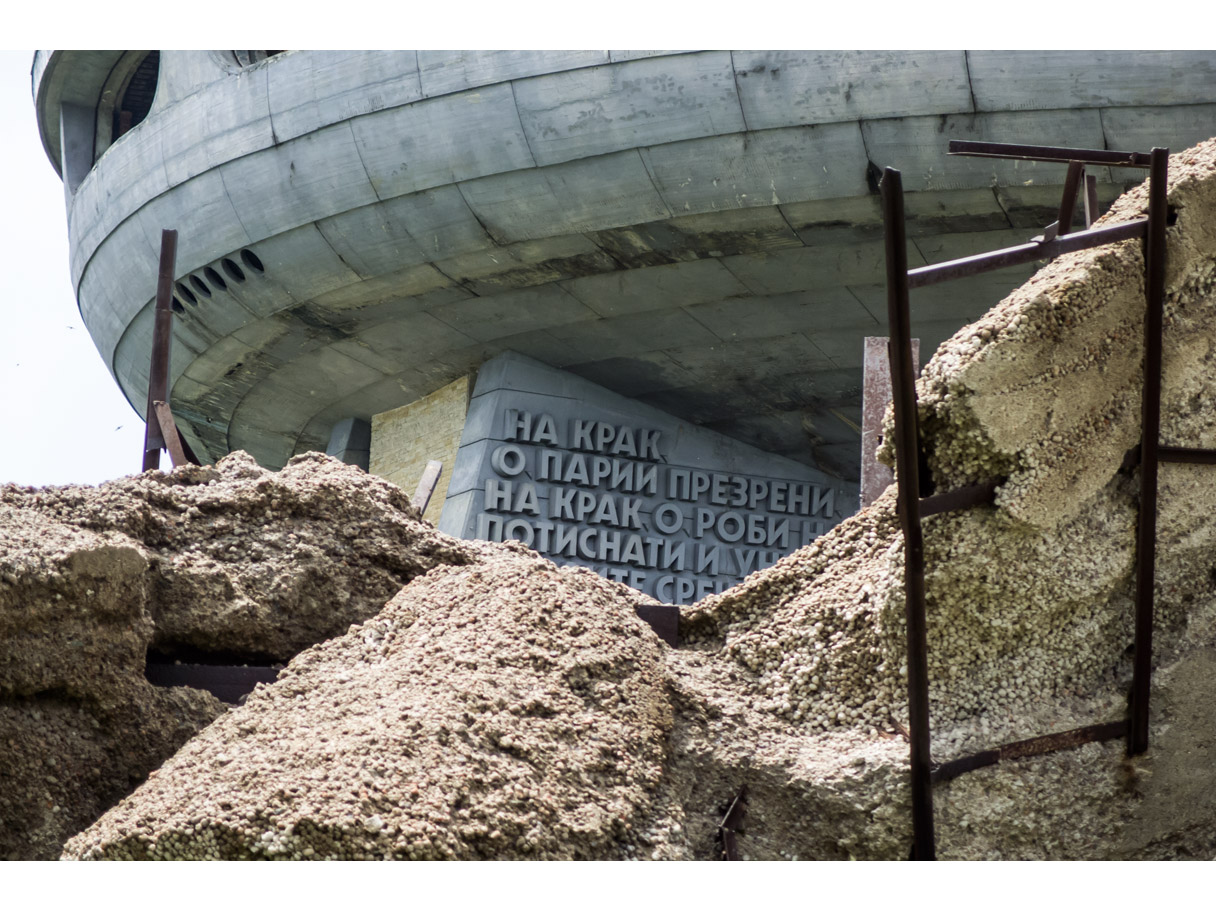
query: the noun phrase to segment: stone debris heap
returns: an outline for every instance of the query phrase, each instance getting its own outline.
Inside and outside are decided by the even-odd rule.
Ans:
[[[902,556],[892,490],[874,505],[742,585],[684,610],[685,647],[668,650],[633,616],[636,594],[577,569],[560,569],[514,545],[434,544],[460,556],[410,582],[378,616],[300,654],[278,680],[214,722],[133,793],[64,847],[67,858],[707,858],[715,855],[717,823],[744,786],[748,808],[737,842],[745,858],[903,858],[912,844],[904,711]],[[939,762],[1025,738],[1126,716],[1138,471],[1123,457],[1138,441],[1143,275],[1141,244],[1131,241],[1060,258],[937,352],[919,383],[929,463],[939,490],[992,478],[1002,482],[996,504],[926,521],[933,758]],[[1216,854],[1216,742],[1209,736],[1216,723],[1216,469],[1162,466],[1157,626],[1150,753],[1130,762],[1112,741],[987,767],[935,787],[938,855],[944,858],[1209,858]],[[1216,236],[1216,141],[1172,158],[1163,441],[1182,446],[1216,447]],[[1109,221],[1143,214],[1148,200],[1142,187],[1121,199]]]
[[[0,858],[57,858],[66,838],[91,822],[221,712],[224,706],[202,690],[151,687],[143,675],[149,649],[164,655],[284,663],[304,648],[375,614],[403,584],[434,566],[472,561],[474,550],[423,525],[399,488],[316,455],[299,458],[278,474],[264,470],[241,452],[210,468],[183,467],[170,473],[151,472],[92,487],[31,488],[0,486]]]

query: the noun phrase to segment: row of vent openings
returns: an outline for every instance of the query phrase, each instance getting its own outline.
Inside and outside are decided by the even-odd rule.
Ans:
[[[211,266],[207,266],[202,271],[202,277],[194,273],[175,283],[177,294],[172,298],[171,307],[178,314],[186,312],[181,300],[195,306],[199,304],[198,296],[211,299],[213,293],[212,288],[222,291],[228,290],[228,283],[220,271]],[[235,283],[246,282],[246,271],[232,259],[225,257],[220,261],[220,269]],[[238,257],[251,272],[264,275],[265,269],[263,263],[251,250],[242,249]]]

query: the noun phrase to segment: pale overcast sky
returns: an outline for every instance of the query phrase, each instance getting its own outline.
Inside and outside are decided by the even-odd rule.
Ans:
[[[0,152],[0,178],[5,215],[0,220],[0,397],[0,481],[32,485],[98,482],[140,470],[144,426],[110,375],[81,320],[70,280],[63,185],[42,149],[34,117],[30,76],[32,51],[4,51],[0,53],[0,117],[5,126]]]

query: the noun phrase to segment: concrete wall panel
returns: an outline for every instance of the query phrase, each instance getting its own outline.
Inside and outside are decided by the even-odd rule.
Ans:
[[[367,327],[354,336],[333,344],[334,349],[384,374],[394,374],[404,370],[433,354],[439,356],[447,350],[464,346],[476,341],[474,337],[451,326],[429,313],[418,313],[410,316],[408,320],[391,320]]]
[[[269,78],[270,115],[277,142],[283,142],[340,121],[417,101],[422,97],[416,51],[331,51],[288,54],[268,60],[263,67]]]
[[[982,111],[1150,105],[1182,105],[1216,102],[1216,51],[1098,51],[1052,50],[1048,51],[972,51],[967,55],[977,106]]]
[[[823,200],[814,200],[784,204],[779,207],[780,212],[802,243],[808,246],[843,244],[881,239],[883,235],[881,210],[879,196],[873,192],[860,196]],[[907,201],[913,194],[906,194]]]
[[[74,285],[79,285],[81,276],[95,250],[134,212],[148,200],[166,192],[171,187],[160,159],[160,140],[165,124],[145,121],[119,139],[107,154],[107,168],[93,168],[81,183],[69,209],[70,253]]]
[[[233,333],[233,339],[273,360],[277,364],[288,363],[322,346],[329,340],[325,337],[309,331],[309,327],[288,311],[283,311],[272,316],[247,324]]]
[[[686,345],[713,345],[719,341],[712,332],[679,308],[599,319],[591,323],[554,327],[548,333],[569,349],[573,364],[595,361],[611,357],[631,357],[637,354],[676,348]]]
[[[462,183],[461,188],[466,202],[500,244],[640,223],[671,216],[658,194],[638,153],[630,151],[538,169],[504,174]]]
[[[699,256],[719,257],[747,252],[764,253],[803,245],[778,206],[765,206],[745,209],[723,210],[678,217],[667,221],[666,225],[673,231],[683,234],[687,248],[695,249]]]
[[[160,140],[164,166],[170,184],[175,185],[230,160],[254,153],[275,144],[276,138],[269,119],[268,68],[259,67],[222,77],[205,92],[196,92],[177,101],[171,112],[166,112],[174,128],[162,132]],[[151,116],[147,122],[166,122]]]
[[[458,328],[476,341],[488,341],[535,329],[551,328],[573,322],[595,320],[596,314],[559,286],[548,285],[535,288],[527,288],[490,297],[476,297],[450,303],[431,311],[450,326]]]
[[[490,84],[582,67],[601,65],[609,62],[608,53],[604,51],[556,51],[514,50],[484,51],[421,50],[417,52],[423,95],[429,97],[462,91]]]
[[[759,295],[770,295],[881,281],[885,273],[885,255],[882,241],[817,248],[802,248],[777,252],[763,259],[743,256],[725,258],[722,262],[751,293]],[[925,265],[913,247],[908,254],[909,267]]]
[[[238,72],[234,63],[227,63],[224,59],[227,52],[208,50],[162,50],[160,72],[152,112],[158,113],[227,77]]]
[[[565,235],[548,239],[522,242],[504,247],[495,247],[436,262],[436,268],[479,295],[491,295],[510,289],[561,281],[583,275],[608,272],[620,268],[609,256],[584,235]]]
[[[1027,238],[1041,233],[1045,226],[1057,219],[1062,189],[1057,185],[1041,185],[1031,184],[995,188],[995,192],[1012,225],[1024,230]],[[1105,212],[1113,201],[1124,192],[1123,186],[1099,181],[1097,188],[1100,212]],[[1144,179],[1145,171],[1138,169],[1121,169],[1131,173],[1137,183]]]
[[[358,144],[361,164],[381,200],[464,180],[531,167],[535,165],[517,115],[511,85],[497,85],[382,111],[350,121]]]
[[[218,255],[227,255],[248,245],[251,239],[242,224],[240,210],[226,190],[219,171],[206,171],[176,188],[172,193],[157,197],[139,209],[127,224],[138,224],[142,230],[144,246],[152,253],[154,263],[158,262],[162,230],[171,228],[178,230],[176,272],[180,276],[214,261]],[[116,258],[113,251],[107,250],[104,255],[99,252],[90,268],[118,268],[124,273],[123,280],[130,283],[132,277],[127,272],[128,267],[122,262],[127,252]],[[155,264],[146,278],[151,284],[150,296],[155,293],[157,268]]]
[[[1175,153],[1216,135],[1216,104],[1198,104],[1182,107],[1133,107],[1102,110],[1101,117],[1109,147],[1120,150],[1149,152],[1154,146],[1165,146]],[[1113,180],[1143,182],[1147,177],[1147,171],[1140,169],[1111,169]],[[1212,92],[1216,95],[1216,83]]]
[[[227,163],[216,169],[251,241],[259,240],[339,212],[376,202],[376,195],[365,171],[349,123],[341,123]]]
[[[873,334],[877,321],[845,288],[832,288],[813,293],[803,292],[765,297],[731,297],[685,308],[690,315],[725,341],[742,340],[791,333],[811,334],[830,329],[846,328],[852,331]]]
[[[643,269],[619,270],[608,274],[577,279],[562,283],[565,289],[601,316],[613,317],[663,308],[672,308],[718,300],[723,296],[747,294],[746,288],[716,259],[705,259]]]
[[[147,243],[142,227],[137,222],[127,222],[106,240],[107,249],[117,250],[116,256],[97,263],[83,275],[77,291],[81,315],[103,360],[108,363],[128,323],[153,297],[156,289],[157,255]]]
[[[354,272],[362,278],[368,278],[401,268],[425,263],[429,258],[410,235],[398,208],[382,202],[355,209],[318,221],[316,226],[330,246]]]
[[[304,302],[318,295],[359,281],[359,276],[345,264],[329,245],[314,223],[307,223],[298,228],[271,236],[253,248],[265,267],[265,274],[258,279],[270,281],[282,288],[293,301]],[[257,311],[264,316],[266,311]]]
[[[734,68],[748,130],[761,130],[794,125],[965,112],[973,110],[963,51],[888,52],[884,51],[733,51]]]
[[[744,125],[734,85],[729,52],[717,51],[671,57],[651,58],[542,76],[515,82],[514,91],[521,121],[537,164],[546,165],[643,146],[744,130]]]
[[[457,287],[430,265],[411,268],[356,284],[348,285],[313,299],[312,306],[326,311],[330,324],[354,332],[366,321],[381,322],[385,314],[399,317],[427,309],[431,305],[472,296],[467,290]]]
[[[665,202],[675,214],[772,205],[805,200],[845,197],[866,192],[865,151],[857,123],[722,135],[642,149],[642,155]]]
[[[579,376],[626,396],[638,396],[659,391],[695,385],[695,378],[672,360],[665,351],[640,353],[571,365],[566,369]]]
[[[338,249],[345,258],[348,250],[364,268],[387,265],[392,256],[393,240],[381,241],[380,237],[363,235],[361,241],[356,240],[356,228],[362,228],[365,211],[385,220],[390,238],[404,232],[428,261],[438,261],[474,251],[494,248],[494,243],[466,204],[458,186],[450,185],[382,202],[317,223],[328,239],[349,233],[351,239],[340,241]],[[379,272],[399,271],[409,258]]]
[[[611,50],[608,53],[609,60],[614,63],[647,58],[667,56],[673,56],[698,52],[697,51],[685,50]]]

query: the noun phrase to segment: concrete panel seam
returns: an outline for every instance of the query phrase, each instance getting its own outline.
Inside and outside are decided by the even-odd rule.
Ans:
[[[813,348],[826,360],[832,364],[838,369],[841,369],[841,365],[837,362],[821,348],[817,344],[812,336],[803,333],[802,335],[809,345]]]
[[[228,200],[232,208],[237,220],[246,236],[252,240],[253,236],[244,222],[242,218],[240,209],[233,198],[224,178],[224,170],[221,166],[213,169],[218,173],[221,185]],[[101,249],[99,244],[97,249]]]
[[[587,233],[580,234],[597,249],[616,264],[617,268],[622,270],[627,268],[612,252],[601,245],[593,238],[589,237]],[[577,299],[586,306],[589,306],[575,295],[566,287],[568,283],[572,283],[576,279],[568,279],[558,283],[569,292]]]
[[[743,123],[745,140],[747,135],[750,131],[745,111],[742,102],[742,94],[738,82],[738,71],[735,62],[733,49],[729,52],[732,75],[732,80],[734,84],[736,93],[736,99],[739,106],[741,118]]]
[[[461,181],[454,184],[466,207],[485,233],[497,247],[509,246],[510,242],[505,239],[497,237],[475,209],[468,201],[463,190]]]
[[[874,321],[876,325],[884,325],[885,317],[882,321],[867,307],[864,301],[854,290],[851,286],[845,285],[844,288],[857,302],[862,308]]]
[[[729,274],[754,296],[763,296],[763,290],[758,291],[747,283],[744,279],[733,271],[727,261],[730,258],[723,258],[719,261]]]
[[[690,313],[688,307],[682,306],[679,308],[691,319],[703,328],[713,336],[725,343],[732,340],[723,338],[718,333],[714,332],[712,328],[696,317],[694,314]]]
[[[978,112],[978,106],[971,74],[970,65],[970,51],[964,50],[964,65],[971,102],[972,112]]]
[[[527,130],[524,127],[520,113],[516,90],[516,80],[513,79],[509,81],[512,94],[512,100],[520,130],[520,132],[524,139],[533,167],[537,167],[537,160],[534,152],[531,146]]]
[[[632,151],[637,155],[640,162],[651,183],[657,197],[662,203],[667,212],[667,218],[674,218],[675,216],[671,205],[662,194],[657,185],[649,163],[643,153],[641,148],[636,148]]]
[[[649,151],[650,147],[638,147],[637,152],[648,177],[656,194],[668,211],[670,217],[674,217],[672,204],[667,200],[657,182],[649,159]]]
[[[353,122],[355,118],[351,118],[346,121],[347,128],[351,135],[351,140],[356,152],[360,165],[377,201],[382,202],[384,201],[379,192],[366,165],[360,145],[354,132]]]
[[[1003,213],[1010,228],[1014,227],[1011,217],[1001,201],[1000,195],[996,186],[990,188],[997,205]]]
[[[865,130],[863,121],[859,120],[857,123],[863,149],[867,163],[867,179],[872,169],[881,171],[881,166],[874,162],[867,143]],[[872,192],[877,193],[877,188],[871,187]]]

